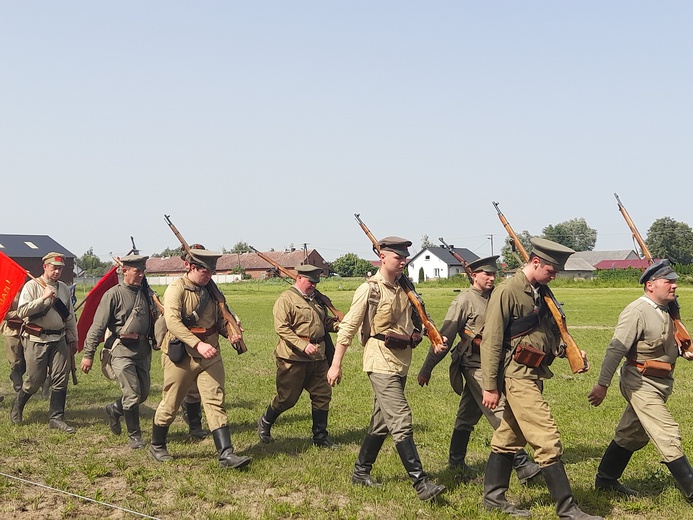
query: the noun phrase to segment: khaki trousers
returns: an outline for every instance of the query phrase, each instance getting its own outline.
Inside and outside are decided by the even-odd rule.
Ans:
[[[458,409],[454,428],[458,430],[463,430],[472,431],[482,416],[485,416],[494,430],[500,425],[501,419],[505,409],[506,401],[504,394],[502,394],[498,405],[493,411],[482,404],[482,398],[483,394],[482,385],[482,373],[480,368],[463,368],[462,372],[465,382]]]
[[[115,375],[122,392],[122,403],[123,409],[131,409],[147,400],[150,390],[150,380],[151,354],[143,359],[136,359],[124,357],[111,357],[111,366]]]
[[[377,437],[386,436],[389,431],[395,443],[399,442],[413,436],[412,415],[410,407],[404,394],[404,390],[406,382],[406,376],[368,372],[368,376],[374,391],[374,408],[367,434]]]
[[[24,352],[26,364],[26,376],[22,389],[26,393],[32,395],[38,391],[45,381],[47,374],[50,374],[52,390],[66,390],[68,385],[68,375],[70,371],[70,350],[64,335],[60,340],[44,343],[37,343],[28,338],[24,340]]]
[[[277,371],[276,376],[276,384],[277,394],[272,401],[271,406],[275,411],[282,413],[291,408],[296,404],[304,389],[309,393],[313,410],[329,410],[332,392],[332,388],[326,378],[328,367],[326,360],[301,362],[276,358]]]

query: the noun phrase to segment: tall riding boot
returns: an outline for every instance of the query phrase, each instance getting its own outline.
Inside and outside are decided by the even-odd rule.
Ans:
[[[251,460],[250,457],[234,455],[233,448],[230,437],[230,431],[228,425],[227,425],[220,428],[213,430],[212,433],[217,450],[220,467],[225,468],[242,468],[250,464]]]
[[[211,433],[202,427],[202,412],[201,403],[197,402],[193,402],[187,403],[183,401],[182,406],[185,411],[185,415],[187,415],[187,422],[189,426],[189,435],[198,439],[204,439]]]
[[[537,464],[529,459],[527,452],[523,449],[519,449],[514,455],[512,464],[520,483],[525,484],[534,477],[541,473],[541,467]]]
[[[263,415],[258,419],[257,426],[257,432],[259,439],[262,443],[269,443],[273,442],[273,438],[271,436],[271,427],[279,416],[280,413],[273,409],[270,404]]]
[[[556,505],[556,512],[560,519],[565,520],[603,520],[603,517],[590,515],[580,510],[576,504],[572,492],[563,463],[560,460],[542,468],[542,472],[551,496]]]
[[[159,462],[167,462],[173,460],[173,458],[167,450],[166,439],[169,430],[169,426],[160,426],[153,422],[152,427],[152,437],[149,449],[149,455],[155,460]]]
[[[622,475],[633,453],[633,452],[622,447],[613,440],[607,448],[600,462],[595,480],[595,488],[599,490],[614,491],[621,493],[627,496],[633,496],[638,495],[636,491],[625,486],[618,480]]]
[[[361,446],[351,479],[352,483],[370,487],[380,487],[381,485],[372,478],[370,473],[374,463],[385,440],[385,436],[374,436],[366,434]]]
[[[684,496],[689,503],[693,503],[693,469],[685,454],[684,456],[666,464],[672,474],[682,489]]]
[[[17,393],[21,390],[23,382],[23,375],[22,368],[20,364],[16,364],[12,369],[9,375],[11,381],[13,386],[13,390]]]
[[[461,471],[464,473],[476,475],[478,473],[465,463],[465,459],[471,432],[470,430],[453,429],[450,443],[448,467],[452,469]]]
[[[327,424],[328,422],[328,410],[314,410],[312,412],[312,419],[313,423],[312,428],[313,440],[313,444],[318,447],[325,448],[336,448],[340,447],[328,438]]]
[[[76,433],[76,429],[74,427],[70,426],[64,422],[64,415],[67,390],[53,390],[50,395],[50,413],[49,424],[50,428],[57,429],[70,434]]]
[[[109,427],[114,435],[120,435],[122,432],[122,427],[120,421],[120,419],[123,415],[122,398],[118,398],[115,402],[105,405],[105,411],[108,417]]]
[[[415,489],[420,500],[429,500],[441,494],[446,489],[444,485],[435,484],[429,480],[428,476],[423,469],[414,441],[413,437],[408,437],[395,445],[401,460]]]
[[[13,424],[18,424],[22,422],[23,418],[23,411],[25,406],[31,395],[27,393],[20,389],[13,403],[12,408],[10,414],[11,420]]]
[[[139,449],[144,447],[145,445],[141,435],[139,409],[139,405],[137,405],[129,409],[123,409],[123,414],[128,434],[130,449]]]
[[[527,510],[520,509],[507,500],[505,494],[508,489],[513,466],[514,455],[510,454],[491,452],[488,459],[485,472],[483,505],[486,510],[503,512],[515,517],[529,517],[531,513]]]

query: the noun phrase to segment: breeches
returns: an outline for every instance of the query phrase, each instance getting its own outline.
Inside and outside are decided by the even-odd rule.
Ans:
[[[399,442],[413,436],[412,413],[404,394],[404,390],[406,382],[406,376],[402,376],[369,372],[368,376],[374,391],[374,407],[368,431],[371,436],[385,436],[389,432],[392,436],[395,443]]]
[[[146,401],[150,391],[150,380],[151,354],[145,358],[141,359],[136,359],[125,357],[115,357],[111,358],[111,365],[122,392],[122,405],[124,409],[130,409]]]
[[[277,371],[276,376],[276,384],[277,394],[272,401],[271,405],[274,410],[281,413],[293,407],[297,402],[304,389],[309,393],[313,410],[328,410],[331,399],[332,389],[327,380],[326,376],[328,368],[326,360],[304,362],[288,361],[280,358],[276,358]]]
[[[463,430],[472,431],[482,416],[485,416],[495,431],[500,424],[505,407],[506,400],[504,394],[501,397],[498,405],[493,411],[482,404],[482,378],[481,369],[477,368],[463,368],[462,372],[465,382],[458,409],[454,428],[458,430]]]
[[[540,466],[544,467],[558,461],[562,455],[563,451],[558,430],[548,405],[542,395],[543,385],[542,381],[536,380],[505,378],[505,384],[506,406],[499,426],[495,431],[491,443],[493,452],[513,454],[528,444],[534,448],[534,459]]]
[[[168,426],[172,423],[181,404],[196,378],[201,400],[210,430],[214,430],[227,425],[228,421],[224,404],[225,396],[224,384],[225,376],[224,365],[220,354],[211,359],[193,358],[187,355],[177,364],[173,363],[168,356],[164,354],[162,360],[164,376],[162,396],[162,400],[157,408],[154,419],[154,423],[160,426]]]
[[[10,366],[10,371],[17,370],[23,374],[25,369],[25,364],[24,351],[21,338],[10,336],[4,336],[4,340],[7,358]]]
[[[64,336],[57,341],[45,343],[37,343],[27,338],[24,339],[24,353],[26,364],[26,377],[22,388],[25,393],[32,395],[38,391],[44,382],[48,373],[51,378],[51,390],[66,390],[68,383],[68,375],[70,368],[70,349]]]

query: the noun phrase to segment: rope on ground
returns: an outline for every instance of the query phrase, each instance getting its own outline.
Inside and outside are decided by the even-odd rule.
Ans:
[[[49,490],[71,496],[82,500],[91,502],[108,507],[126,512],[143,518],[154,520],[160,520],[159,518],[151,516],[128,509],[112,504],[79,495],[42,484],[0,472],[0,476],[3,476],[7,478],[12,479],[28,484]]]

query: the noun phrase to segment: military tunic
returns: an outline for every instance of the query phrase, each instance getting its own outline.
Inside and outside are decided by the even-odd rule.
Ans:
[[[325,356],[325,336],[330,332],[335,332],[336,319],[327,315],[326,309],[314,299],[301,293],[295,286],[281,293],[273,308],[274,326],[279,339],[274,352],[277,368],[276,382],[277,394],[270,405],[276,412],[281,413],[295,406],[304,388],[309,392],[313,410],[328,410],[332,392],[332,388],[327,381],[326,375],[329,367]],[[311,343],[318,348],[318,352],[310,357],[303,350]]]
[[[503,395],[498,405],[493,411],[482,404],[482,388],[481,359],[479,347],[473,345],[474,336],[483,333],[486,309],[491,291],[482,291],[472,285],[455,298],[450,305],[440,330],[442,336],[446,337],[450,346],[459,335],[460,341],[456,346],[436,355],[431,346],[419,374],[430,378],[433,368],[450,352],[451,357],[450,376],[451,386],[461,396],[454,429],[472,431],[483,414],[494,429],[498,427],[505,407],[505,399]]]
[[[414,332],[415,326],[412,315],[413,309],[405,292],[398,283],[391,284],[378,272],[367,281],[359,286],[355,292],[350,309],[340,324],[337,342],[348,347],[361,326],[366,327],[370,332],[363,351],[363,369],[368,375],[374,391],[374,408],[368,430],[369,434],[376,437],[385,436],[389,431],[396,443],[413,436],[412,413],[404,393],[405,384],[412,356],[412,349],[408,347],[403,349],[388,349],[383,341],[372,336],[389,332],[410,335]],[[369,297],[372,290],[379,290],[380,297],[372,324],[368,320]],[[371,284],[377,284],[377,289],[372,289]]]
[[[144,295],[142,287],[122,283],[109,289],[103,296],[96,311],[93,322],[87,334],[84,349],[84,358],[92,360],[107,328],[111,333],[103,348],[110,348],[111,356],[111,365],[123,395],[122,402],[123,409],[130,409],[142,403],[147,399],[150,389],[151,345],[149,337],[151,328],[150,299]],[[124,333],[138,335],[138,339],[124,339],[119,336]],[[158,310],[152,309],[155,314]]]
[[[515,276],[502,282],[493,290],[487,307],[483,338],[481,345],[481,366],[484,390],[505,392],[506,404],[499,427],[495,430],[492,441],[492,451],[499,453],[514,454],[528,443],[535,449],[535,461],[543,467],[558,461],[563,451],[557,426],[548,406],[542,395],[543,381],[553,376],[549,366],[557,354],[564,355],[559,349],[560,333],[543,308],[540,296],[520,269]],[[521,343],[530,345],[544,352],[545,356],[540,365],[534,368],[519,363],[512,359],[516,346]],[[538,327],[522,336],[512,339],[506,333],[507,328],[513,321],[538,311],[539,318]]]
[[[628,403],[616,429],[614,440],[618,445],[631,451],[640,450],[651,439],[665,462],[671,462],[684,456],[679,427],[665,405],[674,387],[673,368],[679,355],[678,347],[675,340],[673,323],[666,308],[658,305],[646,296],[641,296],[622,311],[601,367],[598,384],[608,387],[623,357],[641,364],[650,359],[672,364],[672,372],[666,377],[655,377],[642,375],[637,367],[627,362],[623,363],[620,373],[620,391]]]
[[[194,284],[186,274],[172,283],[164,293],[164,316],[168,331],[161,346],[164,377],[162,399],[156,411],[154,423],[160,426],[168,426],[172,423],[181,404],[196,377],[201,399],[210,429],[215,430],[227,425],[228,420],[224,404],[225,396],[225,373],[221,353],[209,359],[204,359],[195,347],[201,340],[182,322],[182,316],[192,315],[198,308],[205,287]],[[208,331],[204,341],[219,350],[219,331],[225,332],[225,324],[222,313],[215,302],[210,298],[196,321],[191,327],[200,327]],[[182,341],[186,352],[180,363],[173,363],[167,355],[170,342],[176,338]]]
[[[65,305],[70,313],[64,321],[60,314],[54,307],[51,299],[41,299],[45,289],[35,280],[28,281],[21,290],[17,314],[26,323],[30,322],[45,329],[39,336],[31,335],[26,329],[23,333],[25,359],[26,363],[26,378],[23,384],[23,391],[32,396],[42,385],[48,373],[50,373],[52,390],[67,390],[71,354],[69,344],[78,340],[75,316],[68,286],[62,281],[49,281],[42,279],[46,284]]]

